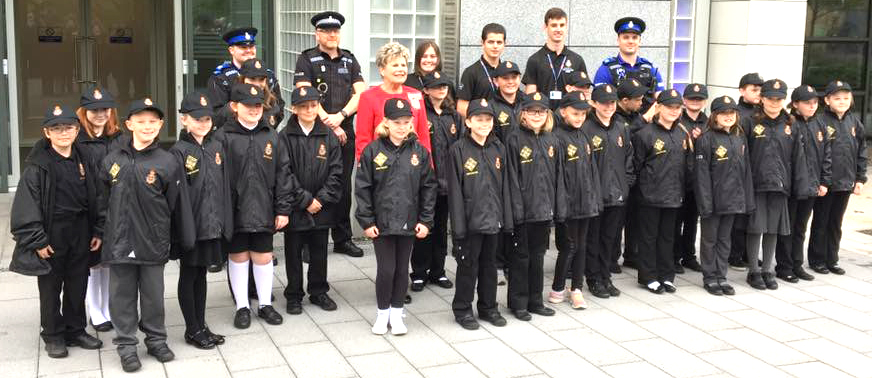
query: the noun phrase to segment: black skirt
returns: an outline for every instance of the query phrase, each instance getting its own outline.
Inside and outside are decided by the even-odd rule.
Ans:
[[[791,232],[788,204],[788,197],[782,193],[774,192],[755,192],[756,211],[750,214],[747,233],[789,235]]]
[[[179,259],[180,263],[185,266],[196,267],[207,267],[211,265],[219,265],[223,263],[226,257],[223,248],[223,241],[220,239],[210,239],[208,240],[201,240],[196,242],[195,247],[192,251],[186,251],[181,253]]]

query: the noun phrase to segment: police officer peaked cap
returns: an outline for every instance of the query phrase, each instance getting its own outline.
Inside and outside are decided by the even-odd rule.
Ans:
[[[230,101],[241,103],[248,105],[262,104],[264,101],[264,91],[259,86],[245,83],[237,83],[232,87],[231,92]]]
[[[714,99],[711,104],[711,109],[712,113],[731,111],[737,111],[738,107],[736,101],[729,96],[722,96]]]
[[[42,127],[47,128],[59,124],[78,124],[79,122],[78,118],[75,113],[69,107],[58,104],[53,104],[48,109],[42,124]]]
[[[151,98],[142,98],[144,99],[134,100],[129,107],[128,118],[133,115],[146,111],[152,111],[158,114],[159,118],[162,119],[164,118],[164,113],[160,108],[156,106]]]
[[[852,91],[851,86],[846,82],[839,80],[831,81],[827,86],[824,93],[828,96],[836,92],[841,91]]]
[[[258,32],[257,28],[249,27],[239,28],[228,31],[222,37],[225,42],[230,46],[238,45],[247,46],[255,45],[256,43],[255,38]]]
[[[311,101],[320,101],[320,93],[314,88],[310,86],[302,86],[294,89],[291,95],[291,101],[292,105],[298,105],[304,102]]]
[[[641,19],[636,17],[625,17],[616,21],[614,25],[614,29],[617,34],[628,33],[633,33],[641,35],[645,31],[646,27],[645,22]]]
[[[253,58],[244,62],[238,73],[243,77],[250,78],[265,77],[269,77],[268,72],[265,66],[261,60],[257,58]]]
[[[682,98],[677,90],[673,89],[669,89],[667,90],[661,91],[657,97],[657,103],[663,105],[679,105],[683,104]]]
[[[613,101],[617,101],[618,97],[616,88],[610,84],[603,84],[595,87],[592,92],[591,96],[592,100],[599,103],[603,103]]]
[[[772,79],[766,81],[762,84],[761,93],[762,97],[783,99],[787,97],[787,86],[785,82],[779,79]]]
[[[689,99],[703,99],[703,100],[708,98],[708,93],[706,85],[702,84],[695,83],[691,84],[687,84],[683,93],[683,97]]]
[[[563,96],[559,105],[560,108],[572,107],[572,108],[580,110],[586,110],[590,108],[590,105],[587,100],[583,97],[583,93],[579,91],[571,92]]]
[[[82,95],[80,101],[80,106],[86,109],[92,110],[97,109],[114,108],[118,107],[111,93],[100,87],[94,87],[85,91]]]
[[[345,20],[344,16],[337,12],[333,11],[326,11],[314,15],[311,19],[311,23],[314,27],[322,29],[339,29],[344,24]]]
[[[816,89],[809,85],[801,85],[793,90],[791,94],[791,101],[805,101],[813,99],[819,97],[820,93],[816,91]]]
[[[385,118],[392,120],[395,120],[401,117],[412,117],[411,105],[407,100],[399,98],[391,98],[385,101],[384,110]]]
[[[209,98],[208,94],[204,91],[198,90],[186,94],[183,98],[180,105],[179,112],[183,114],[187,114],[194,118],[200,118],[206,116],[213,116],[213,105]]]
[[[495,70],[494,75],[497,77],[502,77],[514,73],[520,74],[521,72],[517,64],[513,62],[507,60],[500,63]]]

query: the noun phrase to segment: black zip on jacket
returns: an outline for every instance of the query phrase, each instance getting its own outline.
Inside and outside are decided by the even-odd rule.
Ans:
[[[310,134],[305,134],[296,115],[291,115],[287,124],[280,134],[287,151],[290,169],[298,185],[295,189],[293,208],[287,230],[297,231],[328,228],[334,225],[338,219],[335,206],[342,197],[342,175],[343,171],[341,146],[335,134],[317,117]],[[320,211],[313,215],[306,210],[315,198],[323,205]]]
[[[465,132],[465,126],[460,116],[450,107],[443,107],[441,114],[436,112],[431,102],[425,101],[429,126],[432,155],[433,164],[438,185],[438,195],[443,196],[448,195],[448,186],[447,177],[448,165],[450,164],[449,149]]]
[[[630,188],[636,180],[633,164],[633,149],[629,130],[623,121],[613,115],[608,126],[602,124],[592,110],[582,126],[582,130],[590,141],[592,154],[600,174],[601,190],[604,207],[621,206],[626,203]]]
[[[758,120],[755,116],[743,120],[747,126],[743,129],[750,131],[747,136],[751,167],[755,192],[777,192],[790,196],[793,180],[793,161],[798,161],[801,150],[797,135],[793,130],[788,113],[784,110],[774,119],[764,115]]]
[[[694,178],[694,193],[699,214],[703,218],[715,215],[744,214],[755,211],[754,190],[749,155],[747,151],[747,141],[744,135],[711,129],[702,134],[695,143]]]
[[[802,199],[817,197],[820,186],[830,187],[831,183],[832,167],[831,142],[826,136],[827,131],[816,115],[807,120],[798,115],[793,123],[793,131],[797,133],[800,138],[802,152],[800,161],[796,161],[793,167],[796,179],[792,194],[795,198]]]
[[[434,217],[437,185],[431,165],[429,152],[418,141],[414,134],[410,134],[398,147],[387,137],[379,137],[364,148],[359,161],[355,181],[355,196],[357,203],[355,216],[360,226],[365,230],[373,226],[378,228],[380,236],[394,235],[407,236],[415,235],[415,227],[419,222],[432,230]]]
[[[10,213],[10,227],[15,245],[10,263],[9,270],[24,275],[44,275],[50,272],[51,264],[38,256],[35,250],[49,246],[49,231],[52,227],[55,202],[56,175],[53,170],[54,159],[51,155],[51,144],[46,138],[38,140],[25,161]],[[86,184],[89,228],[93,237],[103,238],[105,210],[102,206],[102,193],[99,189],[98,177],[92,165],[88,164],[80,146],[74,143],[72,149]]]
[[[185,175],[192,213],[196,229],[196,240],[224,239],[228,241],[232,238],[233,230],[233,219],[232,206],[230,200],[230,181],[224,170],[226,157],[221,136],[213,132],[208,133],[200,144],[190,133],[183,129],[180,133],[178,140],[170,150],[175,156],[183,170]]]
[[[160,148],[155,140],[147,147],[138,151],[130,143],[111,151],[102,162],[100,176],[108,193],[106,222],[113,226],[106,228],[102,251],[102,262],[109,263],[150,265],[166,263],[169,258],[171,243],[178,243],[184,251],[193,249],[196,237],[196,232],[183,168],[173,154]]]
[[[462,239],[471,234],[481,234],[490,235],[502,232],[511,233],[514,226],[512,213],[510,172],[507,166],[505,147],[493,133],[488,136],[483,145],[478,144],[468,132],[451,147],[448,181],[449,187],[449,207],[452,235],[453,239]]]
[[[826,128],[825,137],[831,144],[832,171],[831,184],[828,188],[829,192],[853,191],[856,182],[865,183],[867,179],[866,171],[867,165],[866,143],[864,133],[865,129],[857,114],[851,111],[847,112],[840,120],[834,112],[827,109],[819,115],[820,122]]]
[[[627,111],[622,108],[618,105],[616,105],[616,109],[615,116],[620,118],[619,121],[623,122],[625,127],[629,129],[631,135],[636,133],[648,124],[644,119],[642,115],[639,111]]]
[[[656,115],[651,123],[632,136],[634,152],[634,165],[639,188],[639,200],[642,205],[661,208],[679,208],[682,204],[687,186],[686,179],[689,168],[689,156],[692,152],[692,147],[685,129],[678,120],[674,121],[669,129],[660,124]]]
[[[502,96],[501,92],[497,91],[493,93],[488,101],[493,108],[494,112],[493,128],[492,133],[496,135],[505,146],[507,137],[519,129],[520,107],[525,95],[519,90],[517,91],[514,103],[510,103]]]
[[[518,131],[508,136],[507,146],[507,154],[510,171],[510,177],[513,184],[511,200],[513,208],[512,212],[515,225],[536,222],[564,222],[567,204],[563,168],[563,152],[557,139],[551,132],[543,131],[537,134],[525,126],[520,126]]]
[[[558,139],[564,160],[563,165],[563,175],[566,198],[566,218],[572,220],[588,218],[598,215],[603,208],[599,172],[593,161],[590,143],[580,127],[575,128],[564,122],[558,122],[553,130],[554,136]]]
[[[225,124],[219,131],[224,142],[224,149],[227,156],[225,171],[231,181],[231,201],[234,214],[234,233],[275,232],[275,217],[279,215],[289,216],[292,211],[296,178],[291,174],[285,145],[276,131],[268,126],[266,120],[262,119],[251,131],[245,128],[234,118]]]

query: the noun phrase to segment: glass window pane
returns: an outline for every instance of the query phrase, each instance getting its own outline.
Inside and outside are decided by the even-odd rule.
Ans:
[[[838,78],[849,83],[854,89],[861,90],[865,89],[866,73],[866,43],[823,43],[807,42],[805,50],[805,62],[803,82],[819,88],[825,87],[828,82]]]
[[[413,10],[412,5],[412,0],[394,0],[393,3],[393,7],[394,11],[411,11]]]
[[[435,36],[436,16],[425,16],[417,15],[416,18],[416,22],[415,35],[421,37],[431,37]]]
[[[868,35],[868,14],[870,5],[868,1],[824,0],[809,0],[807,7],[806,35],[812,37],[864,37]]]
[[[370,56],[374,58],[375,58],[376,55],[379,49],[390,41],[388,38],[371,38],[370,49]]]
[[[389,11],[390,9],[390,0],[371,0],[370,5],[371,3],[371,11]]]
[[[396,38],[394,40],[409,49],[410,55],[410,59],[413,59],[414,49],[413,40],[410,38]]]
[[[677,60],[683,60],[685,61],[690,60],[691,45],[691,41],[677,41],[674,43],[673,58]]]
[[[679,19],[675,21],[675,38],[692,38],[692,20],[688,19]]]
[[[375,62],[371,62],[370,65],[370,73],[369,77],[370,77],[368,82],[372,85],[379,85],[382,81],[378,68]]]
[[[688,82],[690,77],[690,64],[685,62],[677,62],[673,64],[673,82]]]
[[[693,0],[677,0],[676,5],[676,17],[692,17],[693,4]]]
[[[395,35],[412,35],[413,31],[412,18],[414,17],[411,15],[393,15],[393,26],[392,33]]]
[[[370,28],[372,34],[390,34],[390,16],[386,14],[381,14],[371,13]]]
[[[436,10],[436,1],[434,0],[417,0],[416,4],[416,8],[418,12],[435,12]]]

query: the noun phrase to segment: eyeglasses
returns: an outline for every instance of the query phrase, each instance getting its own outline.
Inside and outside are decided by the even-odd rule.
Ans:
[[[67,132],[71,132],[77,130],[78,126],[74,125],[54,125],[56,126],[51,126],[47,128],[49,132],[55,134],[59,134]]]
[[[531,115],[540,116],[544,116],[546,115],[548,111],[545,109],[532,109],[530,110],[525,110],[525,112]]]

